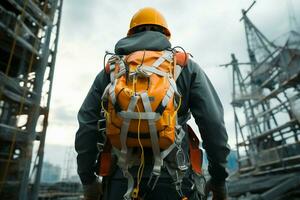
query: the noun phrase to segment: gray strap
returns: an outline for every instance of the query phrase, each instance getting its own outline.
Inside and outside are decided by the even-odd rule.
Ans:
[[[167,77],[169,74],[160,70],[156,68],[151,66],[152,67],[148,66],[143,66],[142,68],[141,66],[141,71],[144,71],[145,74],[145,72],[148,73],[154,73],[160,76]]]
[[[141,66],[136,69],[137,74],[141,75],[145,77],[150,77],[152,74],[153,73],[143,69],[147,68],[152,66],[141,65]]]
[[[175,68],[175,75],[174,80],[177,80],[180,74],[181,74],[182,68],[180,65],[176,65]]]
[[[171,151],[176,147],[176,145],[174,142],[173,144],[168,147],[168,148],[161,152],[161,158],[164,159],[168,156]]]
[[[114,83],[113,81],[111,87],[109,87],[109,94],[112,101],[112,104],[115,105],[116,101],[115,89],[117,81],[117,80],[118,79],[114,80]]]
[[[165,107],[169,102],[174,93],[174,91],[172,87],[170,86],[165,95],[162,101],[162,106],[164,106]]]
[[[175,141],[172,145],[163,151],[161,153],[161,158],[164,159],[168,156],[171,151],[178,145],[180,145],[185,135],[185,131],[183,130],[181,126],[177,126],[176,129],[177,130],[179,130],[179,132],[180,133],[176,134]]]
[[[164,54],[155,61],[152,65],[152,66],[156,68],[160,65],[166,60],[170,62],[174,61],[173,60],[173,53],[170,51],[164,51]]]
[[[127,155],[127,147],[126,143],[127,139],[127,135],[131,119],[127,118],[128,119],[124,119],[123,122],[121,129],[120,137],[121,147],[121,153],[125,153],[123,154]],[[134,111],[134,109],[136,105],[138,100],[138,96],[132,96],[128,107],[127,111]]]
[[[120,60],[117,60],[119,61],[115,61],[119,64],[119,70],[116,74],[115,71],[116,63],[111,64],[109,65],[110,69],[110,78],[111,82],[113,82],[121,76],[126,73],[126,70],[124,62]]]
[[[127,179],[127,190],[123,197],[126,200],[131,200],[131,195],[134,188],[134,179],[133,177],[128,170],[128,169],[125,171],[123,171],[124,177],[128,178]]]
[[[126,68],[123,60],[120,60],[119,62],[120,72],[122,70],[126,70]]]
[[[174,182],[175,187],[177,191],[180,195],[183,195],[182,190],[182,181],[184,176],[187,169],[187,166],[184,161],[184,167],[180,166],[178,166],[178,169],[175,168],[170,165],[170,163],[166,162],[164,164],[169,174],[172,178]],[[183,139],[185,135],[185,131],[183,130],[181,126],[176,126],[176,132],[175,143],[170,146],[170,147],[163,152],[162,153],[162,157],[165,158],[175,147],[179,148],[177,149],[176,158],[176,162],[178,162],[177,160],[178,158],[177,157],[179,152],[183,153],[182,151],[181,144]]]
[[[165,50],[163,55],[161,55],[165,58],[164,59],[170,62],[173,62],[173,58],[174,54],[172,51]]]
[[[126,177],[128,181],[127,191],[126,192],[124,196],[124,199],[131,199],[131,194],[133,190],[134,186],[134,180],[132,176],[128,170],[128,164],[127,159],[128,161],[128,150],[126,142],[127,142],[127,135],[131,119],[124,119],[122,124],[120,136],[121,148],[120,156],[118,158],[118,163],[120,167],[123,171],[124,177]],[[134,109],[136,105],[138,100],[138,96],[132,96],[128,107],[127,111],[134,111]]]
[[[109,83],[106,87],[102,95],[101,100],[105,100],[107,97],[108,92],[110,87],[111,87],[111,83]]]
[[[140,112],[124,111],[122,111],[118,113],[119,116],[125,119],[135,119],[150,120],[154,120],[156,121],[161,117],[159,113],[153,112],[142,112],[138,113]]]
[[[148,120],[149,129],[151,140],[152,147],[154,158],[154,165],[152,173],[155,175],[159,176],[161,171],[162,164],[163,164],[160,154],[159,141],[158,139],[156,125],[154,120]],[[152,110],[148,95],[145,91],[143,94],[142,92],[140,96],[141,96],[145,112],[152,112]]]
[[[185,131],[183,130],[182,126],[178,125],[177,124],[175,128],[176,130],[176,134],[177,132],[175,139],[175,144],[180,145],[181,145],[181,143],[185,135]]]
[[[124,199],[127,200],[131,200],[131,196],[134,186],[134,179],[130,172],[129,173],[128,166],[128,162],[126,162],[126,165],[122,167],[120,163],[120,162],[118,163],[121,168],[122,168],[124,177],[127,178],[127,190],[125,194],[123,196]],[[132,156],[132,149],[129,149],[126,155],[125,156],[126,160]],[[121,151],[120,157],[121,156],[123,156]],[[118,158],[120,158],[119,156]],[[124,167],[126,168],[123,168]]]
[[[122,76],[122,75],[126,73],[126,68],[124,62],[125,61],[120,61],[119,64],[120,69],[119,70],[117,74],[115,75],[115,79],[117,79]]]
[[[170,85],[173,89],[176,94],[176,95],[180,96],[179,92],[178,91],[176,83],[174,79],[175,78],[169,77],[168,78]]]
[[[115,78],[114,76],[115,72],[114,74],[115,66],[115,64],[111,64],[109,65],[110,67],[110,81],[113,82],[114,82]]]

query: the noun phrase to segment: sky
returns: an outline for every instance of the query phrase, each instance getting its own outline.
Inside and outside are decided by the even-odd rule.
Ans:
[[[127,0],[64,0],[60,34],[53,88],[52,99],[49,118],[49,123],[46,140],[47,145],[74,145],[75,134],[78,127],[76,115],[95,77],[103,68],[103,58],[106,50],[113,51],[115,43],[126,35],[132,15],[141,8],[148,6],[156,8],[165,16],[172,34],[171,42],[173,46],[182,46],[185,50],[193,55],[193,59],[198,63],[208,76],[213,84],[223,104],[225,113],[224,117],[229,137],[229,144],[234,149],[235,141],[233,111],[230,104],[232,91],[231,82],[231,69],[218,66],[231,61],[230,54],[235,53],[238,60],[242,62],[248,61],[243,23],[239,21],[241,17],[241,9],[247,9],[252,2],[251,0],[188,0],[150,0],[131,1]],[[300,0],[290,0],[294,5],[288,9],[286,1],[278,0],[258,0],[248,14],[253,23],[272,41],[290,30],[288,11],[292,8],[299,22],[300,16]],[[194,123],[192,122],[194,129],[198,131]]]

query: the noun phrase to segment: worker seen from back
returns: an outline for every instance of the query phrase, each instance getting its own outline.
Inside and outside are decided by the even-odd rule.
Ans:
[[[78,113],[79,128],[76,134],[75,146],[77,153],[78,172],[83,186],[85,200],[110,200],[133,199],[154,200],[181,199],[198,200],[206,198],[207,193],[211,192],[214,200],[225,200],[227,196],[225,180],[228,175],[226,171],[227,156],[230,150],[227,143],[228,138],[223,119],[223,107],[213,86],[204,72],[182,47],[172,47],[170,41],[171,33],[164,17],[156,9],[147,7],[139,10],[132,18],[127,36],[117,42],[114,53],[107,53],[104,69],[97,75]],[[192,114],[199,129],[203,144],[209,162],[208,171],[211,177],[205,184],[202,168],[202,153],[199,147],[199,140],[187,123],[190,118]]]

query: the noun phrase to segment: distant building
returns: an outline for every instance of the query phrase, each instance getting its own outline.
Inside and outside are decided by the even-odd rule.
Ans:
[[[227,168],[230,174],[236,172],[238,169],[237,153],[237,152],[233,150],[232,150],[229,155],[227,159],[228,163],[227,161]]]
[[[73,175],[69,178],[70,182],[80,182],[80,179],[78,175]]]
[[[44,162],[42,170],[42,174],[41,181],[43,183],[52,183],[60,181],[61,173],[61,167],[57,165],[54,165],[49,162]]]

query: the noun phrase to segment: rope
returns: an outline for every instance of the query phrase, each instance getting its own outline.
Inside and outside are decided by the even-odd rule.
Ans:
[[[137,109],[139,114],[138,125],[138,141],[140,146],[141,152],[140,164],[137,175],[137,184],[136,188],[134,188],[132,195],[132,197],[136,199],[137,197],[138,199],[138,195],[141,181],[144,170],[145,163],[144,156],[144,150],[140,137],[140,132],[141,116],[139,107],[137,104]]]
[[[182,102],[182,98],[180,96],[179,101],[179,103],[175,111],[175,115],[177,115],[177,113],[181,106]]]
[[[103,99],[101,102],[101,106],[104,112],[106,120],[108,121],[106,122],[110,122],[109,119],[110,121],[110,116],[109,112],[105,109],[103,102]]]

